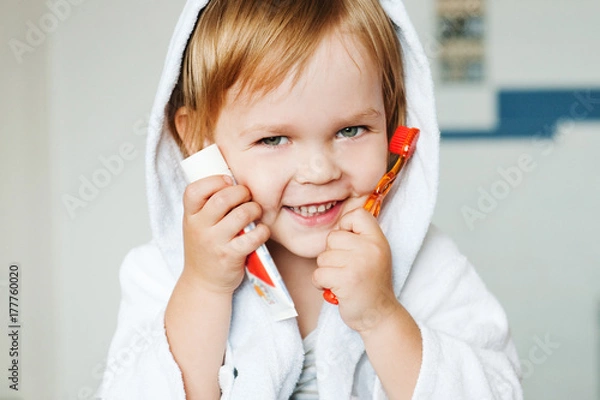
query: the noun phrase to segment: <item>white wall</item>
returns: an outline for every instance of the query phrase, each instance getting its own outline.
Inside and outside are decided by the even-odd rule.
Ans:
[[[125,2],[89,0],[76,8],[52,38],[52,56],[50,62],[52,112],[51,116],[52,162],[55,167],[53,213],[56,218],[56,235],[62,239],[56,248],[56,259],[61,268],[57,271],[61,285],[58,291],[63,329],[59,342],[59,365],[69,365],[58,376],[61,399],[87,399],[100,383],[109,344],[114,332],[119,299],[118,268],[128,250],[149,240],[150,234],[145,191],[144,162],[146,126],[171,33],[182,6],[183,1],[163,2],[135,0]],[[105,187],[99,187],[97,193],[89,192],[85,207],[76,208],[71,215],[62,200],[65,193],[79,198],[83,180],[97,181],[107,169],[102,160],[113,159],[112,169]],[[116,160],[117,156],[122,160],[122,168]]]
[[[53,370],[57,353],[55,349],[57,339],[61,335],[56,312],[57,294],[55,290],[56,266],[53,261],[52,240],[53,236],[51,207],[52,189],[49,170],[51,166],[48,151],[49,141],[47,99],[47,48],[42,46],[32,53],[27,62],[19,63],[8,45],[9,41],[24,34],[25,21],[38,14],[41,7],[30,2],[13,2],[9,5],[3,3],[0,12],[0,71],[0,122],[0,295],[0,318],[3,333],[0,337],[0,364],[1,374],[0,397],[8,399],[19,397],[30,399],[43,397],[46,390],[52,393],[57,386]],[[9,297],[9,267],[13,262],[19,265],[18,305],[11,307],[18,310],[18,357],[9,357],[9,352],[13,345],[7,334],[13,331],[8,329]],[[8,371],[13,359],[18,360],[19,376],[18,392],[8,389]]]
[[[118,268],[127,250],[150,239],[146,206],[143,157],[145,120],[151,106],[170,35],[184,0],[161,2],[150,0],[87,0],[71,9],[48,36],[18,63],[7,45],[0,50],[2,104],[0,178],[2,182],[0,238],[1,257],[0,284],[10,262],[20,262],[23,270],[23,316],[28,324],[23,329],[23,391],[17,394],[26,399],[85,399],[98,384],[114,327],[119,298]],[[509,141],[443,142],[441,184],[435,221],[453,236],[506,308],[522,360],[531,361],[529,353],[546,334],[561,345],[532,369],[524,383],[528,399],[597,399],[599,347],[598,304],[600,300],[599,255],[592,223],[599,218],[595,207],[600,189],[594,162],[600,139],[598,125],[580,124],[569,128],[551,151],[529,140]],[[489,78],[483,86],[437,86],[438,102],[442,127],[483,127],[495,125],[495,90],[504,87],[600,86],[600,54],[594,51],[599,32],[595,21],[600,5],[596,0],[547,1],[535,0],[489,1]],[[479,186],[489,188],[500,179],[496,168],[514,166],[520,154],[529,154],[537,165],[488,215],[470,230],[460,212],[464,205],[476,207]],[[105,168],[99,158],[115,156],[127,142],[135,153],[90,201],[71,216],[62,200],[65,195],[79,196],[81,177],[88,180]],[[44,0],[3,3],[0,15],[1,42],[6,43],[12,38],[25,39],[28,19],[35,24],[50,13]],[[435,66],[434,3],[412,0],[406,2]],[[16,395],[0,384],[0,396]],[[0,286],[0,296],[5,296],[6,288]],[[7,347],[0,339],[0,352]]]
[[[499,298],[506,309],[525,372],[524,387],[527,399],[600,399],[600,251],[596,243],[595,225],[599,219],[600,179],[594,162],[600,141],[600,122],[565,126],[554,141],[516,140],[444,141],[441,148],[441,184],[434,221],[455,239],[462,250],[472,261],[490,288]],[[597,20],[600,10],[600,2],[587,0],[568,1],[505,0],[488,2],[488,78],[481,85],[439,84],[435,87],[441,128],[492,128],[496,123],[496,91],[505,88],[599,88],[600,84],[600,53],[594,50],[600,33]],[[481,187],[488,192],[494,187],[499,188],[503,179],[497,170],[517,166],[521,154],[529,155],[535,166],[530,172],[523,172],[523,179],[480,220],[475,221],[471,230],[461,211],[466,206],[477,210]],[[407,2],[436,72],[436,62],[433,3],[414,0]],[[542,350],[538,343],[547,339],[557,348]]]
[[[600,52],[595,51],[596,41],[599,36],[597,17],[600,13],[600,2],[593,0],[500,0],[486,1],[486,41],[487,45],[486,64],[487,79],[480,84],[438,84],[436,88],[439,122],[445,129],[490,128],[496,124],[496,91],[501,88],[577,87],[598,86],[600,82]],[[436,37],[435,0],[404,0],[432,64],[434,75],[438,75],[437,57],[439,48]]]
[[[507,312],[525,372],[524,386],[527,399],[597,399],[600,326],[598,319],[600,300],[600,248],[597,244],[596,224],[599,215],[597,205],[600,198],[600,178],[595,162],[595,151],[600,145],[600,124],[577,124],[557,138],[557,142],[535,142],[531,140],[494,142],[480,141],[452,141],[444,143],[441,154],[441,183],[435,222],[453,237],[475,266],[490,289],[497,295]],[[465,206],[479,211],[478,203],[482,197],[480,189],[501,195],[482,213],[486,216],[469,224],[462,211]],[[509,181],[498,172],[498,168],[512,171],[513,186],[500,183]],[[515,173],[522,155],[529,157],[528,168]],[[554,347],[544,350],[538,344],[538,340],[551,342]]]

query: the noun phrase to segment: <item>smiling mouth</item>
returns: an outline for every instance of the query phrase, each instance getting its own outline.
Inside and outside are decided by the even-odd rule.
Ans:
[[[325,213],[335,206],[339,202],[335,201],[319,204],[295,207],[286,207],[291,211],[303,217],[308,218],[320,215]]]

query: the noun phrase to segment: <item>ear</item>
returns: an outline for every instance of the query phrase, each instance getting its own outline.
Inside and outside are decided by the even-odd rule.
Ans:
[[[188,154],[192,154],[191,148],[192,146],[190,140],[192,136],[192,132],[188,132],[191,128],[190,122],[192,117],[191,113],[187,107],[183,106],[176,111],[174,119],[175,126],[177,133],[181,140]],[[206,137],[204,139],[203,148],[204,148],[214,143]]]
[[[174,122],[177,133],[189,155],[190,153],[190,144],[188,139],[185,139],[190,137],[188,130],[190,125],[190,120],[191,116],[189,111],[187,107],[180,107],[176,112],[174,118]]]

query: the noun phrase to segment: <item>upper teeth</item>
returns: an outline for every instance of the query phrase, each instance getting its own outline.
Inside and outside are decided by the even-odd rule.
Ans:
[[[325,204],[317,205],[304,206],[296,207],[291,207],[292,211],[306,217],[307,216],[312,216],[318,213],[322,213],[332,208],[337,202],[333,201],[335,202],[330,202]]]

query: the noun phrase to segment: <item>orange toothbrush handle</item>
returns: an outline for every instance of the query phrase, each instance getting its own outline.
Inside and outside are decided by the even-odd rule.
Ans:
[[[374,190],[367,199],[363,207],[366,210],[370,212],[373,216],[378,217],[383,200],[387,194],[400,171],[408,159],[413,155],[419,135],[420,131],[416,128],[399,127],[392,138],[390,145],[390,152],[400,155],[392,169],[385,174],[380,180]],[[339,302],[335,294],[329,289],[324,289],[323,293],[323,297],[327,302],[338,306]]]
[[[383,176],[376,188],[367,199],[363,207],[366,210],[370,212],[373,216],[378,217],[380,212],[383,199],[389,190],[396,176],[390,172]],[[323,296],[326,301],[334,305],[338,305],[339,301],[333,292],[329,289],[324,289]]]
[[[363,208],[368,211],[374,216],[377,217],[380,211],[381,207],[381,200],[380,196],[375,193],[372,193],[367,200]]]
[[[337,298],[330,289],[324,289],[323,296],[324,299],[328,302],[334,305],[338,305],[339,303],[338,299]]]
[[[369,196],[363,207],[366,210],[376,217],[377,217],[381,208],[381,197],[378,193],[374,192]],[[339,301],[333,292],[329,289],[324,289],[323,294],[323,298],[328,302],[334,305],[338,305]]]

